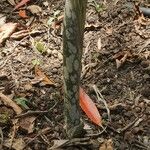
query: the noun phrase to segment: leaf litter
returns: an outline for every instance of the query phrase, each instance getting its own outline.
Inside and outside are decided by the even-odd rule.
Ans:
[[[85,149],[86,145],[90,149],[137,149],[141,148],[146,149],[150,148],[148,144],[150,140],[148,135],[149,127],[149,101],[150,97],[149,93],[150,89],[149,84],[150,75],[149,50],[149,19],[138,12],[138,6],[134,9],[126,8],[126,1],[107,2],[102,2],[96,1],[97,6],[104,6],[104,8],[96,11],[94,7],[88,4],[85,32],[85,36],[84,47],[86,47],[86,51],[82,60],[83,66],[90,66],[86,71],[82,70],[84,75],[81,81],[85,91],[87,91],[88,95],[95,105],[100,113],[101,122],[106,129],[102,133],[100,127],[96,125],[83,113],[83,121],[86,126],[85,129],[90,131],[89,138],[72,140],[63,145],[66,141],[64,130],[63,110],[62,69],[62,57],[58,57],[62,52],[62,23],[64,2],[60,1],[51,1],[37,2],[22,0],[14,6],[13,1],[12,3],[16,10],[12,12],[13,16],[6,17],[1,19],[1,27],[0,36],[2,49],[9,50],[7,53],[0,49],[0,56],[1,72],[6,72],[7,77],[0,77],[0,92],[8,97],[7,91],[12,95],[11,100],[22,97],[27,100],[27,108],[24,102],[16,105],[24,110],[19,112],[15,107],[10,107],[15,113],[23,117],[15,119],[16,115],[11,116],[9,124],[5,123],[5,127],[9,126],[9,130],[4,130],[7,128],[2,128],[3,142],[3,147],[23,148],[32,149],[46,149],[55,146],[59,146],[63,149],[73,148],[77,146],[81,149]],[[40,50],[44,48],[44,53],[39,52],[31,39],[35,41],[41,41]],[[18,16],[19,10],[25,10],[29,18],[22,18]],[[0,5],[0,9],[5,7],[5,10],[13,10],[11,5]],[[0,108],[6,105],[0,97]],[[90,87],[94,84],[98,87],[96,91]],[[36,5],[35,10],[29,10],[32,5]],[[104,101],[97,101],[98,96]],[[7,136],[9,132],[13,137]],[[37,31],[33,35],[31,31]],[[9,141],[9,144],[5,144],[5,141]],[[143,5],[148,5],[146,1]],[[96,95],[97,90],[100,95]],[[3,16],[5,12],[1,11]],[[19,141],[20,145],[16,146]],[[109,120],[108,113],[111,118]],[[120,130],[124,132],[119,133]],[[38,66],[37,71],[35,68]],[[54,107],[56,103],[59,103]],[[5,28],[10,23],[10,25]]]

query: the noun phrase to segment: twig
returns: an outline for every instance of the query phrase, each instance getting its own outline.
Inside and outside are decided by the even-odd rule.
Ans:
[[[101,132],[90,134],[85,135],[85,137],[95,137],[95,138],[99,136],[104,132],[106,132],[107,126],[105,128],[103,127],[102,126],[103,130]]]
[[[13,140],[14,140],[16,134],[16,130],[17,126],[16,125],[18,121],[18,119],[15,119],[14,122],[12,134],[10,140],[10,144],[9,149],[11,149],[13,144]]]
[[[27,39],[28,37],[29,39],[29,35],[25,37],[18,42],[12,49],[12,51],[16,49],[15,48],[19,45],[20,45],[20,43]]]
[[[83,79],[89,69],[96,66],[96,63],[90,63],[86,65],[85,65],[82,70],[81,77],[81,79]]]
[[[51,132],[51,128],[44,128],[46,129],[42,129],[42,130],[38,132],[39,133],[28,142],[27,143],[24,147],[23,150],[28,146],[26,145],[28,145],[32,142],[38,137],[43,134],[45,134],[49,132],[50,130]]]
[[[138,121],[139,121],[140,118],[140,121],[142,116],[141,116],[139,117],[138,117],[133,121],[121,129],[117,129],[117,132],[120,133],[121,133],[127,130],[131,127]]]
[[[135,139],[135,144],[134,145],[139,148],[144,150],[148,150],[150,147],[145,145],[145,144]]]
[[[100,92],[96,86],[97,85],[93,85],[93,89],[94,89],[97,96],[99,103],[101,100],[101,103],[102,101],[105,106],[107,111],[109,122],[111,121],[110,112],[108,105]]]
[[[16,113],[17,114],[21,114],[22,110],[15,102],[8,97],[1,93],[0,92],[0,96],[1,100],[9,106],[13,108],[13,109]]]
[[[115,110],[119,107],[124,107],[122,108],[126,107],[126,105],[122,103],[117,103],[119,104],[113,104],[115,105],[108,106],[109,110],[113,111],[114,110]],[[106,110],[106,107],[102,106],[98,104],[97,105],[96,104],[97,108],[104,110]]]
[[[14,117],[16,118],[20,118],[33,115],[45,114],[49,112],[53,109],[55,108],[55,107],[58,103],[58,102],[54,104],[49,110],[43,111],[34,111],[30,110],[27,112],[20,114],[16,116]]]

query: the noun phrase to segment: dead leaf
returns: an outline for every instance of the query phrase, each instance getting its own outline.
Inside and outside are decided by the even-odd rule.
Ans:
[[[26,4],[26,3],[30,1],[31,0],[22,0],[15,6],[14,10],[15,10]]]
[[[33,14],[37,14],[36,15],[42,12],[41,6],[40,8],[38,5],[31,5],[26,8]]]
[[[4,24],[0,27],[0,44],[4,42],[7,38],[9,38],[12,33],[14,32],[17,27],[17,23],[10,23],[12,22]]]
[[[140,11],[140,7],[136,4],[134,4],[135,13],[136,13],[135,17],[134,17],[137,22],[141,25],[146,26],[148,24],[148,20],[144,17],[143,13]]]
[[[16,32],[11,35],[10,37],[13,39],[20,39],[25,37],[29,35],[34,35],[37,34],[35,35],[43,33],[43,31],[34,30],[32,31],[26,30],[22,30],[17,32]]]
[[[140,16],[139,16],[137,20],[139,24],[146,26],[148,24],[148,20],[145,18],[143,14]]]
[[[11,35],[10,37],[13,39],[20,39],[24,37],[29,35],[30,31],[29,33],[29,30],[22,30],[17,32],[16,32]]]
[[[106,33],[110,35],[112,35],[113,31],[113,29],[111,28],[107,28],[106,26]]]
[[[132,54],[128,51],[122,51],[124,52],[120,52],[114,55],[113,57],[116,61],[116,65],[117,69],[121,67],[125,62],[127,59],[127,58],[132,57]]]
[[[64,146],[69,140],[54,140],[54,145],[49,149],[51,150],[58,149]]]
[[[101,145],[100,146],[99,150],[113,150],[113,144],[112,139],[108,139],[110,140],[105,140],[103,144]]]
[[[145,51],[143,54],[146,60],[147,59],[150,57],[150,51]]]
[[[4,103],[13,108],[13,110],[17,113],[15,114],[20,114],[22,111],[22,109],[12,100],[8,97],[1,93],[0,94],[0,98]]]
[[[11,139],[8,139],[4,140],[4,146],[8,147],[9,148],[11,147],[15,150],[23,150],[25,146],[25,143],[23,139],[21,138],[16,138],[18,139],[14,138],[13,140],[13,144],[11,141]],[[11,144],[12,144],[12,145],[11,146]]]
[[[121,67],[125,62],[127,58],[127,54],[125,54],[120,60],[116,59],[116,63],[117,69]]]
[[[42,76],[40,77],[35,77],[35,78],[31,80],[31,84],[34,85],[39,83],[43,81],[44,77]]]
[[[34,130],[34,128],[36,117],[32,116],[27,116],[27,117],[19,119],[17,125],[22,129],[26,131],[28,132],[26,133],[32,133]]]
[[[35,66],[35,73],[36,79],[40,79],[43,84],[46,85],[54,85],[55,84],[54,81],[50,80],[38,67],[39,66]]]

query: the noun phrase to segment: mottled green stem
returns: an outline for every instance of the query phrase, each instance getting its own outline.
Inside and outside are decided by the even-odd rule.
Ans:
[[[83,130],[83,124],[81,123],[81,119],[79,105],[79,86],[80,84],[81,66],[82,51],[83,45],[83,38],[85,19],[87,0],[66,0],[65,9],[64,23],[63,38],[63,62],[64,82],[64,105],[65,119],[67,135],[71,138],[74,137],[78,137],[82,136]]]

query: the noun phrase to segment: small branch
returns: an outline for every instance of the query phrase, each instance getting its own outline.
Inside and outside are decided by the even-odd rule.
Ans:
[[[117,109],[119,107],[125,108],[126,106],[126,105],[122,103],[117,103],[119,104],[113,104],[115,105],[108,106],[109,110],[113,111]],[[98,104],[96,105],[98,109],[105,110],[106,110],[106,107],[102,106]]]
[[[111,121],[110,112],[108,105],[100,92],[96,86],[97,85],[93,85],[93,87],[97,96],[98,101],[103,103],[104,104],[107,111],[109,121]]]
[[[140,121],[142,116],[141,116],[139,117],[138,117],[133,121],[121,129],[117,129],[117,132],[120,133],[124,132],[133,126],[134,124],[139,122],[139,119]]]
[[[1,93],[0,92],[0,96],[1,100],[9,106],[13,108],[13,109],[16,113],[17,114],[21,114],[22,110],[15,102],[8,97]]]
[[[55,108],[55,107],[58,103],[58,102],[54,104],[53,107],[52,106],[49,110],[43,111],[34,111],[30,110],[27,112],[20,114],[18,115],[14,117],[16,118],[20,118],[33,115],[45,114],[50,112],[51,110]]]

